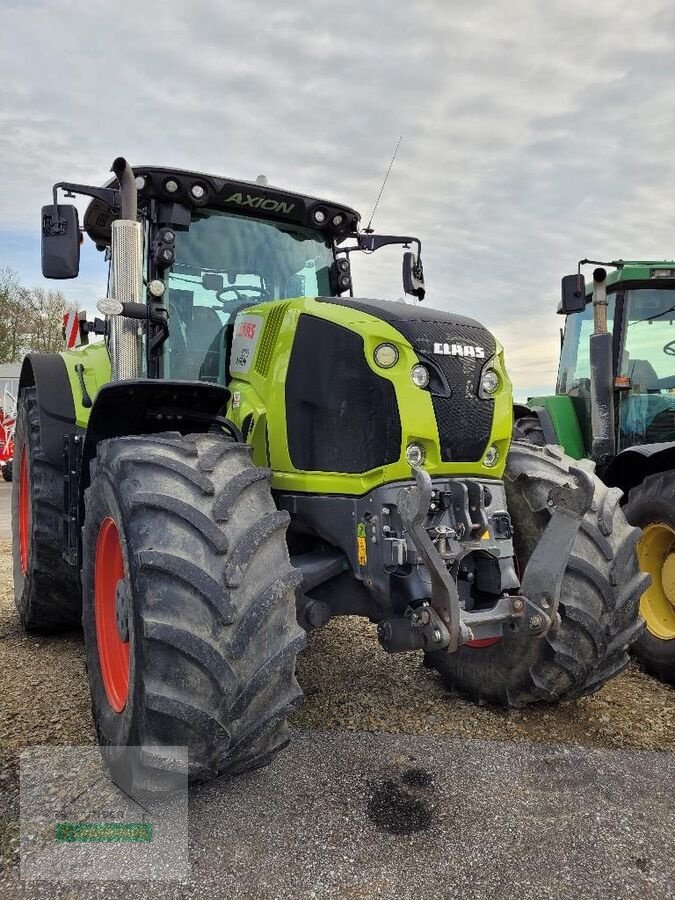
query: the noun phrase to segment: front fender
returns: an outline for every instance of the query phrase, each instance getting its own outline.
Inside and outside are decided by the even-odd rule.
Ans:
[[[634,446],[620,451],[602,473],[603,481],[609,486],[620,487],[626,495],[629,490],[639,484],[649,475],[675,468],[675,441]]]

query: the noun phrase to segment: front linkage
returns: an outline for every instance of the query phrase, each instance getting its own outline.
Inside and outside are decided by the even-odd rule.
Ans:
[[[446,525],[429,527],[430,512],[435,508],[433,483],[428,473],[420,468],[414,470],[416,485],[401,489],[398,496],[398,510],[405,532],[414,546],[418,560],[426,566],[430,583],[429,599],[408,608],[405,615],[384,620],[378,624],[378,637],[384,648],[391,652],[420,649],[427,651],[445,650],[452,654],[460,645],[500,637],[505,627],[539,637],[560,626],[558,607],[565,572],[582,519],[591,507],[594,489],[592,477],[582,468],[570,467],[577,484],[566,484],[550,489],[547,504],[554,511],[525,568],[518,593],[504,593],[491,608],[468,610],[462,606],[457,585],[450,574],[453,568],[458,569],[467,549],[457,538],[457,529]],[[432,541],[430,531],[438,536]]]

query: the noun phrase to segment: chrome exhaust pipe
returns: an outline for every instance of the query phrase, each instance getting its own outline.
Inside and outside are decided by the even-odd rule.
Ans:
[[[112,222],[110,296],[122,303],[145,303],[143,292],[143,232],[141,224],[137,220],[137,194],[134,172],[125,159],[119,156],[114,160],[111,171],[115,174],[120,184],[121,204],[121,218]],[[142,338],[139,321],[121,315],[109,316],[109,350],[111,361],[111,380],[116,381],[141,378],[143,370]]]

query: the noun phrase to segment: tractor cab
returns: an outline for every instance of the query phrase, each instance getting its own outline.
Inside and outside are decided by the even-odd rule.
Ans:
[[[136,284],[128,299],[144,300],[140,277],[148,287],[148,304],[136,312],[142,319],[142,369],[125,375],[227,383],[235,319],[240,312],[258,304],[300,298],[353,296],[350,254],[356,251],[370,253],[384,245],[399,244],[407,251],[403,253],[403,290],[420,301],[425,295],[420,241],[413,237],[375,234],[369,229],[359,230],[360,214],[347,206],[270,187],[263,175],[255,182],[236,181],[195,172],[155,167],[135,167],[132,181],[125,191],[122,182],[131,169],[122,159],[117,175],[101,188],[61,182],[54,187],[54,204],[43,208],[43,271],[45,277],[70,278],[77,276],[79,263],[79,225],[76,208],[57,203],[57,190],[93,197],[84,217],[83,230],[100,250],[112,254],[116,221],[121,218],[139,223],[124,239],[140,246],[142,262],[134,276]],[[133,321],[108,330],[116,343],[115,331],[127,331],[130,345],[139,329]],[[119,309],[120,318],[133,318],[133,308]],[[124,197],[131,198],[133,209],[123,210]],[[113,306],[104,303],[102,310],[109,317]],[[114,258],[111,270],[111,287],[114,291]],[[128,357],[140,355],[129,349]]]
[[[617,451],[638,445],[675,441],[675,262],[622,262],[606,278],[606,308],[607,330],[612,337],[612,373]],[[590,285],[584,292],[584,309],[567,313],[558,374],[556,393],[572,398],[585,448],[591,452],[591,336],[595,331],[592,289]],[[564,302],[558,312],[566,312]]]

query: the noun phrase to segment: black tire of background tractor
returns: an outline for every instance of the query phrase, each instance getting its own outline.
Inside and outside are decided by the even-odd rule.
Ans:
[[[249,447],[215,434],[168,434],[115,438],[101,442],[91,468],[91,486],[86,490],[83,538],[83,622],[94,722],[113,780],[134,792],[174,789],[172,774],[176,761],[168,747],[188,747],[190,782],[205,781],[223,773],[233,774],[267,764],[289,741],[286,715],[300,703],[302,694],[295,677],[295,659],[307,638],[296,622],[295,591],[301,576],[290,564],[285,538],[288,514],[277,510],[272,500],[268,471],[252,465]],[[101,675],[94,606],[95,555],[99,528],[105,517],[112,517],[118,527],[127,584],[131,585],[129,692],[125,707],[117,714],[109,702]],[[128,746],[140,746],[129,771],[123,750]]]
[[[43,632],[79,627],[81,618],[81,592],[76,570],[63,560],[63,471],[46,457],[41,445],[39,412],[36,389],[30,386],[21,392],[18,403],[15,438],[15,457],[18,467],[17,479],[13,481],[11,506],[12,510],[12,534],[13,570],[15,601],[23,625],[26,630]],[[19,520],[20,463],[25,445],[29,490],[28,527],[29,533],[27,567],[26,572],[22,570],[20,553]]]
[[[609,489],[596,477],[592,509],[584,516],[563,580],[559,610],[562,621],[558,632],[538,639],[508,633],[493,645],[479,648],[462,647],[454,654],[439,652],[430,655],[427,664],[437,668],[448,685],[467,694],[477,702],[519,707],[535,702],[554,703],[592,693],[625,668],[629,660],[627,650],[645,626],[636,610],[647,579],[638,570],[634,548],[641,532],[627,524],[620,506],[621,491]],[[504,478],[510,515],[513,523],[515,552],[522,572],[551,515],[547,500],[552,487],[570,482],[569,467],[574,464],[593,472],[593,464],[587,461],[578,462],[566,456],[559,447],[548,446],[541,448],[521,443],[512,444]]]
[[[521,441],[538,446],[544,446],[546,442],[543,429],[537,416],[527,416],[516,419],[513,426],[512,439],[515,441]]]
[[[13,467],[12,460],[8,460],[4,467],[2,472],[3,480],[6,482],[12,482],[12,471]]]
[[[642,483],[630,490],[624,510],[627,519],[631,524],[643,528],[651,524],[665,524],[675,531],[675,470],[649,475]],[[634,644],[632,650],[646,671],[668,683],[675,684],[675,638],[670,640],[661,639],[650,632],[647,628],[640,638]]]

